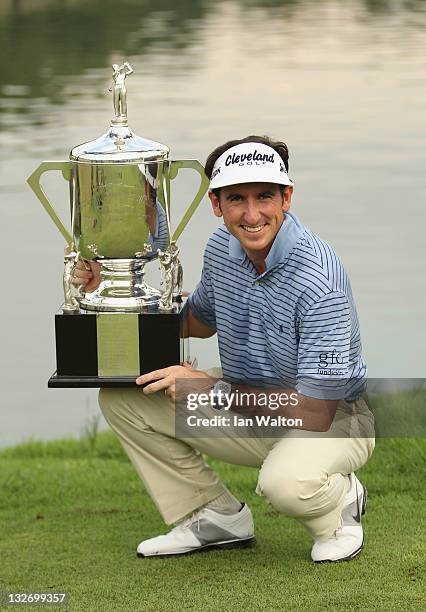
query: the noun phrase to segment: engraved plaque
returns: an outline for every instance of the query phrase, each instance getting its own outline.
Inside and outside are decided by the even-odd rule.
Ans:
[[[97,315],[97,337],[98,371],[98,376],[138,376],[140,372],[139,345],[139,325],[138,314],[125,313],[107,314],[102,313]]]

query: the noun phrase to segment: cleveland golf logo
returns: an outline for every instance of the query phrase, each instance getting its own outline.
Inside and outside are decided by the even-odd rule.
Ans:
[[[227,156],[225,163],[226,166],[237,164],[241,166],[245,164],[250,165],[254,164],[257,165],[268,163],[274,163],[275,156],[273,153],[269,155],[266,153],[263,154],[258,152],[256,148],[253,153],[244,153],[240,155],[233,154]]]

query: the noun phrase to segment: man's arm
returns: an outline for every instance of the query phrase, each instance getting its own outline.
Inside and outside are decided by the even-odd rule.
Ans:
[[[203,323],[195,317],[190,307],[188,306],[186,316],[183,322],[183,333],[184,337],[188,337],[207,338],[213,336],[217,331]]]
[[[309,431],[325,432],[329,429],[332,423],[340,400],[319,399],[301,394],[292,388],[275,389],[271,390],[251,387],[244,385],[232,385],[232,390],[229,396],[230,402],[225,404],[234,411],[248,417],[256,415],[260,416],[283,417],[287,419],[298,419],[301,424],[297,428]]]
[[[338,404],[340,400],[323,400],[302,395],[292,388],[287,388],[270,390],[251,387],[244,385],[232,385],[231,392],[220,395],[220,402],[225,412],[230,409],[247,417],[260,416],[283,417],[287,419],[299,419],[301,423],[289,424],[288,427],[311,431],[323,432],[328,431],[333,421]],[[164,390],[167,396],[174,401],[176,390],[176,381],[184,379],[204,379],[196,381],[190,393],[214,394],[214,387],[217,380],[205,372],[193,369],[188,363],[182,366],[172,366],[143,375],[136,379],[137,385],[146,385],[143,391],[148,394]],[[281,403],[277,408],[272,409],[277,403]],[[277,402],[279,396],[281,401]],[[181,401],[185,399],[181,397]]]

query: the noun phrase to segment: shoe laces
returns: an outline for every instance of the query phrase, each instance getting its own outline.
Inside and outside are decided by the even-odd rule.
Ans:
[[[174,528],[173,530],[186,530],[190,528],[196,521],[197,525],[197,531],[200,532],[200,517],[201,509],[200,509],[193,512],[185,518],[180,521]]]

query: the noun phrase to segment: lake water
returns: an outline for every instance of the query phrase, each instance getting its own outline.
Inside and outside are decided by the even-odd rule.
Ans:
[[[204,1],[78,0],[3,0],[0,6],[0,161],[2,273],[0,445],[32,437],[45,439],[65,435],[77,435],[98,410],[95,390],[47,390],[46,382],[54,369],[53,315],[61,302],[63,240],[24,181],[42,160],[66,159],[71,148],[106,131],[113,111],[109,92],[112,63],[128,59],[135,70],[128,83],[130,125],[137,134],[168,144],[175,158],[194,157],[202,160],[219,143],[251,133],[268,134],[287,141],[290,149],[290,175],[296,184],[292,210],[317,233],[333,244],[348,269],[360,316],[364,350],[371,377],[426,377],[426,180],[426,3],[420,0],[320,1],[274,0]],[[180,241],[187,290],[193,289],[199,277],[204,244],[217,224],[205,199]],[[195,178],[188,171],[173,187],[174,220],[178,220],[195,189]],[[51,200],[66,219],[68,198],[65,182],[53,174],[45,183]],[[216,340],[194,341],[191,346],[202,368],[218,364]]]

